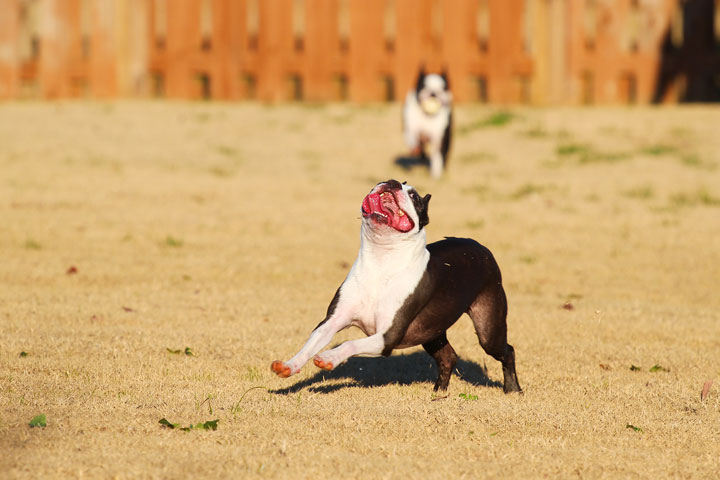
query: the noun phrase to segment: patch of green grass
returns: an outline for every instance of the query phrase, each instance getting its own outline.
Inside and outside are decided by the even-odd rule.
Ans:
[[[641,152],[648,155],[657,156],[664,155],[673,154],[677,152],[677,148],[675,146],[664,144],[655,144],[657,145],[652,145],[642,148]]]
[[[536,263],[537,259],[535,256],[529,255],[524,255],[526,256],[521,256],[519,259],[521,263],[529,264],[533,264]]]
[[[590,151],[590,147],[587,144],[569,143],[558,145],[556,149],[556,155],[563,156],[579,154],[584,154]]]
[[[549,188],[546,186],[531,184],[525,184],[520,187],[508,196],[513,200],[518,200],[534,194],[538,194],[545,191]]]
[[[28,356],[28,353],[24,351],[22,351],[19,353],[19,357],[23,358]]]
[[[464,399],[465,400],[474,401],[478,400],[478,396],[473,394],[460,393],[459,396],[459,397]]]
[[[234,172],[231,169],[220,166],[216,166],[211,168],[210,167],[209,172],[214,176],[223,178],[232,176]]]
[[[502,127],[509,124],[512,121],[518,117],[511,112],[505,110],[501,110],[491,114],[485,118],[479,119],[464,125],[458,127],[457,130],[458,135],[464,135],[480,129],[491,127]]]
[[[309,161],[315,161],[320,160],[322,156],[320,152],[313,150],[303,150],[299,152],[299,155],[302,160]]]
[[[176,248],[182,247],[184,243],[181,239],[178,239],[168,235],[165,240],[164,244],[169,247]]]
[[[470,220],[465,223],[466,227],[474,230],[483,228],[485,224],[485,221],[481,219],[482,220]]]
[[[532,138],[546,138],[550,136],[550,133],[541,126],[535,126],[531,128],[522,132],[521,133],[525,136]]]
[[[579,161],[580,164],[603,163],[614,163],[631,158],[630,154],[626,152],[609,152],[591,151],[590,153],[580,156]]]
[[[629,429],[630,429],[636,432],[643,433],[643,429],[639,427],[637,427],[631,424],[626,424],[626,428]]]
[[[514,119],[515,119],[515,115],[508,111],[500,111],[495,113],[488,117],[485,121],[485,126],[492,126],[496,127],[503,126],[509,123]]]
[[[489,152],[469,152],[462,155],[458,158],[459,162],[467,164],[475,164],[477,163],[494,161],[497,159],[497,155],[493,153]]]
[[[331,116],[332,122],[336,125],[345,125],[350,123],[354,118],[354,114],[349,111],[347,112],[341,113]]]
[[[561,157],[568,157],[575,156],[579,164],[606,163],[612,163],[631,158],[631,156],[628,152],[605,152],[597,150],[590,145],[579,143],[564,143],[557,146],[556,150],[556,154]]]
[[[293,122],[288,123],[286,127],[287,131],[297,133],[302,132],[305,130],[306,124],[302,122],[295,121],[291,121]]]
[[[231,146],[223,145],[218,145],[215,149],[216,152],[223,156],[230,158],[239,158],[239,151],[235,148]]]
[[[680,162],[685,165],[693,167],[698,167],[702,165],[702,161],[698,155],[691,154],[687,154],[689,155],[684,155],[680,157]]]
[[[629,367],[630,371],[641,371],[642,369],[634,364]]]
[[[305,101],[297,103],[302,109],[311,110],[316,110],[321,111],[327,109],[327,102],[313,101]]]
[[[254,366],[252,366],[247,368],[246,378],[250,381],[256,381],[260,380],[261,376],[260,372],[258,368]]]
[[[689,136],[692,132],[691,130],[685,127],[674,127],[668,132],[672,136],[681,137],[685,137]]]
[[[639,186],[623,192],[623,195],[629,198],[642,199],[651,199],[654,195],[654,191],[651,186],[645,185],[647,186]]]
[[[688,193],[682,192],[671,195],[670,200],[671,206],[679,208],[683,207],[704,206],[708,206],[713,207],[720,206],[720,198],[713,195],[704,188],[697,190],[699,191]]]
[[[492,192],[489,186],[480,184],[464,188],[463,191],[464,194],[468,194],[479,197],[482,200],[486,199]]]
[[[714,162],[704,160],[703,158],[696,154],[685,154],[678,157],[681,164],[691,167],[704,169],[711,170],[715,170],[717,166]]]
[[[41,244],[40,244],[36,241],[32,239],[29,239],[25,241],[24,247],[29,250],[41,250],[42,248]]]
[[[199,123],[205,123],[211,119],[212,118],[212,114],[208,112],[201,112],[196,114],[195,113],[194,119]]]

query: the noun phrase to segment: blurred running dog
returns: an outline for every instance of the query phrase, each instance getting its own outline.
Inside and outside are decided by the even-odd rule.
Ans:
[[[429,158],[431,176],[440,178],[447,163],[451,140],[452,118],[452,95],[446,73],[439,74],[426,74],[423,66],[419,72],[415,89],[408,92],[403,109],[403,128],[404,140],[414,157]]]

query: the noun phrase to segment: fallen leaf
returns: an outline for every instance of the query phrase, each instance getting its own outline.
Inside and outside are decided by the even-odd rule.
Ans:
[[[652,367],[651,367],[649,371],[651,372],[655,372],[660,371],[667,372],[671,371],[669,369],[661,366],[662,365],[657,364]]]
[[[599,363],[600,368],[602,368],[604,370],[611,370],[611,369],[610,365],[601,363],[600,365]]]
[[[217,430],[217,425],[219,421],[219,419],[214,419],[216,420],[207,421],[201,424],[197,424],[199,425],[194,428],[198,428],[198,426],[199,426],[203,429],[208,430],[213,430],[213,431]]]
[[[166,349],[169,353],[174,354],[179,354],[183,353],[187,356],[194,356],[194,354],[191,349],[191,348],[186,346],[184,350],[180,349],[171,349],[166,347]]]
[[[640,371],[641,369],[640,367],[633,365],[631,365],[630,368],[631,371]]]
[[[78,269],[74,266],[71,266],[67,269],[66,274],[68,275],[78,274]]]
[[[701,401],[704,401],[708,394],[713,383],[713,380],[707,380],[704,384],[704,385],[701,392]]]
[[[165,418],[163,418],[159,420],[159,423],[163,426],[172,429],[176,428],[179,424],[174,424],[170,422]]]
[[[571,302],[567,302],[563,304],[561,308],[569,311],[574,310],[575,307],[574,306]]]
[[[135,310],[129,307],[123,306],[122,305],[122,309],[126,312],[134,312]]]
[[[41,414],[32,418],[28,425],[31,427],[43,427],[43,428],[47,426],[46,416],[45,414]]]
[[[200,422],[194,425],[190,425],[186,427],[180,427],[178,423],[173,423],[169,422],[166,418],[161,418],[158,423],[159,423],[164,427],[171,429],[177,429],[183,431],[190,431],[194,429],[211,430],[217,430],[217,426],[219,419],[212,420],[204,422]]]

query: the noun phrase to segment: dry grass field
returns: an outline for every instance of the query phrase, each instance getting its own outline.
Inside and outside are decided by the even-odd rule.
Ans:
[[[720,467],[720,109],[708,107],[561,109],[497,109],[467,105],[456,110],[454,146],[447,176],[434,182],[423,167],[405,170],[394,161],[402,152],[399,106],[301,105],[122,102],[116,103],[0,104],[0,473],[2,478],[577,478],[718,478]],[[428,240],[469,235],[492,249],[501,267],[509,301],[509,340],[516,348],[518,376],[525,395],[503,395],[501,366],[481,350],[466,316],[448,332],[460,359],[446,398],[433,396],[434,364],[422,348],[401,351],[388,358],[354,358],[332,372],[320,372],[310,363],[297,377],[278,379],[268,368],[273,359],[289,359],[307,339],[355,258],[359,246],[360,201],[376,182],[390,178],[409,181],[422,193],[432,193]],[[163,418],[182,427],[218,419],[217,429],[174,430],[158,423]],[[30,428],[30,419],[45,413],[48,426]],[[332,343],[362,335],[349,329]],[[700,393],[706,380],[716,381],[703,400]]]

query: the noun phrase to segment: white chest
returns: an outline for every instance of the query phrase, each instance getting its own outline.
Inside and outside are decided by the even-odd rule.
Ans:
[[[359,327],[367,336],[386,331],[391,325],[396,313],[402,306],[406,300],[414,291],[425,271],[429,257],[429,253],[423,249],[427,255],[419,255],[410,262],[406,260],[400,262],[387,259],[383,262],[368,262],[360,256],[353,267],[342,288],[340,302],[352,312],[352,325]]]

